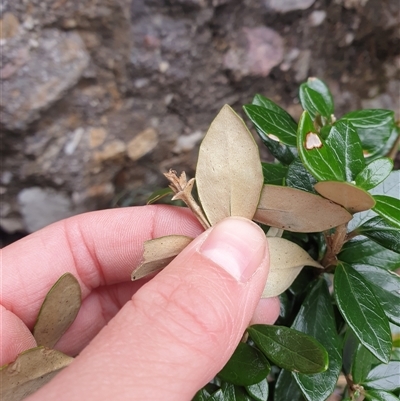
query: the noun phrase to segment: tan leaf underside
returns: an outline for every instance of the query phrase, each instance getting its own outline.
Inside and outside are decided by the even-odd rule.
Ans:
[[[375,205],[375,201],[369,193],[347,182],[325,181],[324,182],[320,182],[314,185],[314,189],[324,197],[331,200],[337,204],[341,205],[352,213],[360,212],[371,209]]]
[[[267,298],[277,296],[284,292],[293,282],[304,266],[311,266],[319,268],[323,267],[308,255],[301,247],[294,243],[285,239],[276,237],[269,237],[268,240],[270,259],[270,268],[267,282],[262,295],[262,298]]]
[[[171,235],[162,237],[147,241],[145,241],[143,259],[140,265],[132,272],[131,279],[134,281],[142,278],[150,274],[160,271],[170,263],[193,239],[189,237],[180,235]]]
[[[293,188],[273,185],[264,185],[261,195],[257,210],[253,219],[258,222],[271,226],[294,232],[321,232],[351,221],[352,215],[342,207],[320,196],[297,189]]]
[[[204,211],[211,225],[229,216],[241,216],[252,220],[256,209],[263,183],[263,174],[258,149],[254,139],[241,118],[234,112],[230,106],[225,105],[212,123],[200,147],[198,162],[196,170],[196,181],[199,197]]]
[[[54,346],[74,321],[79,311],[81,304],[81,291],[79,283],[75,277],[71,273],[66,273],[54,284],[47,294],[44,300],[40,310],[34,327],[33,334],[38,346],[44,346],[48,348],[53,348]]]
[[[51,350],[43,347],[36,347],[28,350],[20,354],[15,361],[2,367],[0,371],[0,399],[3,401],[19,401],[31,394],[48,382],[62,369],[70,364],[73,360],[73,358],[55,350]]]

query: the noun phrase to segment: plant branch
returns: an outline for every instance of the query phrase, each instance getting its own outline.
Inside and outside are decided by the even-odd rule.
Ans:
[[[327,246],[327,250],[323,259],[321,263],[325,268],[329,268],[331,266],[335,265],[337,261],[337,256],[346,240],[347,224],[343,224],[338,226],[333,234],[328,234],[324,233],[326,241]]]
[[[193,178],[188,181],[187,182],[186,173],[183,171],[179,177],[177,176],[177,172],[173,170],[169,170],[169,172],[163,175],[168,179],[170,183],[169,187],[172,189],[175,194],[172,200],[182,200],[189,208],[194,214],[205,229],[210,228],[210,225],[202,210],[193,197],[191,193],[193,188],[195,179]]]

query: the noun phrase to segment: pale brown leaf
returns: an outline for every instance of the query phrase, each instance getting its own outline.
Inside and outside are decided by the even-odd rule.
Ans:
[[[225,105],[214,120],[201,144],[196,172],[196,180],[199,197],[204,211],[212,226],[224,218],[231,216],[240,216],[252,219],[257,207],[263,183],[263,177],[258,148],[251,134],[241,118],[234,112],[230,106]]]
[[[268,298],[277,296],[284,292],[293,282],[304,266],[311,266],[319,268],[323,268],[320,264],[310,257],[306,251],[296,244],[283,238],[273,237],[268,237],[268,241],[270,258],[270,268],[267,282],[262,295],[262,298]]]
[[[144,253],[142,263],[132,272],[131,279],[134,281],[161,270],[169,264],[193,239],[189,237],[180,235],[169,235],[144,242]]]
[[[293,188],[273,185],[264,185],[256,212],[253,219],[258,222],[271,226],[294,232],[321,232],[348,222],[353,216],[342,207],[332,202],[317,195]]]
[[[364,190],[346,182],[324,181],[314,185],[315,190],[324,197],[331,200],[337,204],[341,205],[352,213],[355,213],[368,210],[375,206],[375,201],[371,195]]]
[[[48,348],[53,348],[54,346],[74,321],[79,311],[81,304],[81,291],[79,283],[75,277],[71,273],[66,273],[54,284],[47,294],[44,300],[40,310],[34,327],[33,334],[36,341],[39,346],[44,346]]]
[[[49,381],[62,369],[70,364],[73,360],[73,358],[55,350],[48,349],[44,347],[36,347],[28,350],[20,354],[17,359],[13,362],[0,368],[0,399],[3,401],[20,401],[37,390]]]

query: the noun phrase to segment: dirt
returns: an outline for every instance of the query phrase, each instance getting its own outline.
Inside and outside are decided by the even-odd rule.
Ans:
[[[0,43],[4,56],[0,64],[3,93],[1,105],[2,169],[0,188],[2,199],[0,211],[2,236],[4,243],[67,215],[100,208],[143,203],[150,192],[167,184],[161,173],[172,167],[194,175],[198,145],[211,121],[223,104],[228,103],[238,111],[257,93],[270,97],[298,118],[301,112],[297,95],[298,85],[312,75],[327,81],[334,95],[337,115],[360,108],[390,108],[400,117],[400,61],[399,2],[395,0],[275,1],[245,0],[174,0],[161,2],[152,0],[94,0],[57,2],[32,0],[21,2],[5,0],[1,9],[2,36]],[[34,205],[36,198],[21,203],[25,189],[38,194],[50,205],[54,196],[66,199],[64,210],[45,208],[45,216],[39,215]],[[283,12],[276,9],[279,2],[292,10]],[[263,160],[268,159],[267,151],[261,149]],[[32,213],[36,219],[31,225]]]

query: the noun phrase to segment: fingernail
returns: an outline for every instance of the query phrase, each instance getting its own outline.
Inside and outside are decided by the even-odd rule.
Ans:
[[[261,263],[264,258],[266,245],[266,240],[265,235],[259,227],[248,219],[233,217],[224,220],[213,227],[211,232],[203,243],[200,248],[200,253],[218,265],[232,276],[239,282],[247,282]]]

